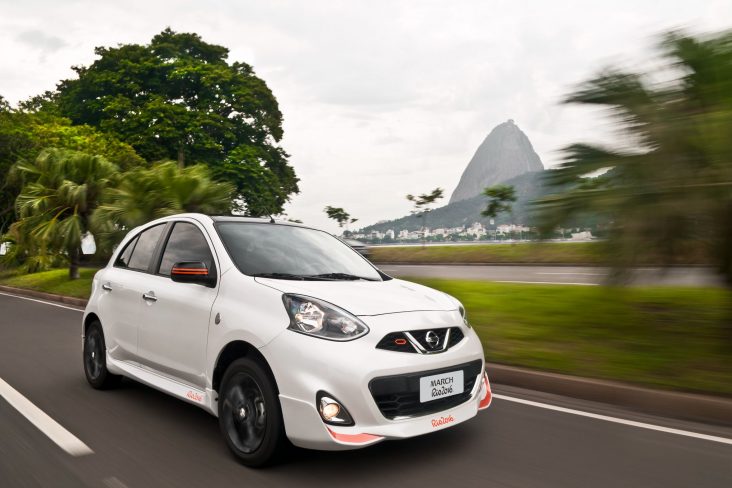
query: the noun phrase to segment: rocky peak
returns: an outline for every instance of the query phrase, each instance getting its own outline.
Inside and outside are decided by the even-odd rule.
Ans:
[[[478,148],[462,175],[459,183],[450,199],[450,203],[474,197],[482,193],[485,187],[491,186],[529,172],[544,170],[542,162],[534,150],[528,138],[510,118],[509,120],[495,127],[487,136]]]

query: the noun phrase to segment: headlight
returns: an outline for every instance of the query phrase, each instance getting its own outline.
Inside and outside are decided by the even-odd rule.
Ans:
[[[360,337],[368,333],[369,329],[361,320],[348,312],[324,301],[304,296],[289,294],[284,294],[283,301],[290,319],[290,324],[288,328],[297,332],[325,339],[339,341],[349,341]]]

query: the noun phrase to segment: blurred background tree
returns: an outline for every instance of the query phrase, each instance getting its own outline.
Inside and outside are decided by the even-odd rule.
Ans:
[[[36,259],[48,255],[64,255],[69,261],[69,278],[74,279],[79,277],[82,238],[92,231],[91,222],[92,214],[104,197],[104,191],[119,169],[101,156],[63,149],[44,150],[33,162],[20,161],[11,170],[11,176],[23,181],[21,192],[17,198],[16,203],[19,220],[11,226],[11,235],[15,237],[14,244],[27,244],[25,258]]]
[[[44,112],[28,112],[22,109],[13,109],[6,104],[0,104],[0,236],[15,218],[15,201],[21,189],[21,180],[9,180],[5,178],[14,164],[21,160],[34,161],[44,149],[53,147],[75,150],[102,156],[123,170],[147,164],[135,151],[131,146],[120,141],[114,136],[85,125],[71,125],[71,120]]]
[[[242,208],[250,215],[278,214],[291,195],[298,192],[298,179],[287,160],[288,154],[277,144],[282,138],[282,116],[276,99],[264,81],[257,77],[249,64],[239,62],[227,63],[228,48],[204,42],[196,33],[177,33],[167,28],[146,45],[128,44],[112,48],[99,47],[94,51],[100,58],[87,67],[73,67],[79,78],[60,81],[56,92],[39,97],[28,104],[40,111],[68,117],[74,124],[88,124],[127,142],[147,161],[176,160],[180,167],[198,163],[215,167],[214,176],[234,185]]]
[[[198,212],[211,215],[228,214],[231,209],[235,191],[231,184],[212,180],[209,169],[203,165],[195,165],[180,169],[176,162],[163,162],[149,168],[141,167],[135,168],[119,176],[114,186],[107,191],[105,201],[98,206],[92,217],[93,226],[98,234],[102,249],[109,251],[113,245],[120,241],[129,230],[157,218],[187,212]]]
[[[338,224],[341,229],[347,224],[356,222],[358,219],[350,217],[352,216],[342,208],[330,206],[326,206],[323,211],[327,214],[328,218],[335,220]]]
[[[514,186],[499,184],[484,189],[483,195],[489,199],[486,207],[481,213],[482,216],[494,218],[500,213],[505,212],[511,212],[512,208],[512,203],[517,200]]]
[[[650,73],[639,73],[610,69],[581,85],[564,102],[603,106],[616,125],[620,141],[616,147],[577,143],[565,148],[563,162],[554,170],[547,172],[546,183],[557,190],[567,184],[569,191],[557,191],[537,202],[539,221],[544,232],[549,232],[580,212],[592,212],[603,217],[609,227],[608,255],[618,272],[637,264],[643,255],[650,252],[659,258],[662,264],[675,264],[686,246],[705,246],[727,281],[732,286],[732,30],[706,37],[694,37],[677,32],[666,34],[658,45],[661,67]]]
[[[427,215],[431,209],[430,207],[440,199],[443,198],[444,190],[438,187],[429,193],[423,194],[417,196],[410,194],[406,195],[407,200],[413,203],[414,209],[412,212],[413,215],[418,215],[422,220],[422,227],[421,231],[423,247],[425,245],[426,239],[426,221]]]

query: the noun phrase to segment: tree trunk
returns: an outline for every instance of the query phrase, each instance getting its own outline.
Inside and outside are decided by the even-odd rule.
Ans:
[[[80,251],[79,247],[69,251],[70,264],[69,269],[69,279],[72,280],[78,279],[80,276],[79,272],[80,258]]]
[[[185,159],[184,146],[181,144],[178,149],[178,165],[181,170],[185,167]]]

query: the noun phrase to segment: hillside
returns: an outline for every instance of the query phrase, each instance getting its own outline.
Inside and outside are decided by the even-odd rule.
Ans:
[[[490,219],[480,215],[486,206],[486,197],[481,195],[461,200],[433,210],[427,216],[427,228],[450,228],[480,222],[488,226]],[[506,180],[503,184],[514,186],[517,196],[517,201],[513,206],[513,216],[509,213],[500,214],[494,220],[495,224],[512,223],[519,223],[528,224],[529,202],[545,194],[542,184],[542,172],[531,172]],[[421,228],[422,219],[413,215],[409,215],[401,218],[380,223],[365,227],[357,232],[366,233],[376,230],[382,232],[392,228],[397,233],[401,230],[417,231]]]

